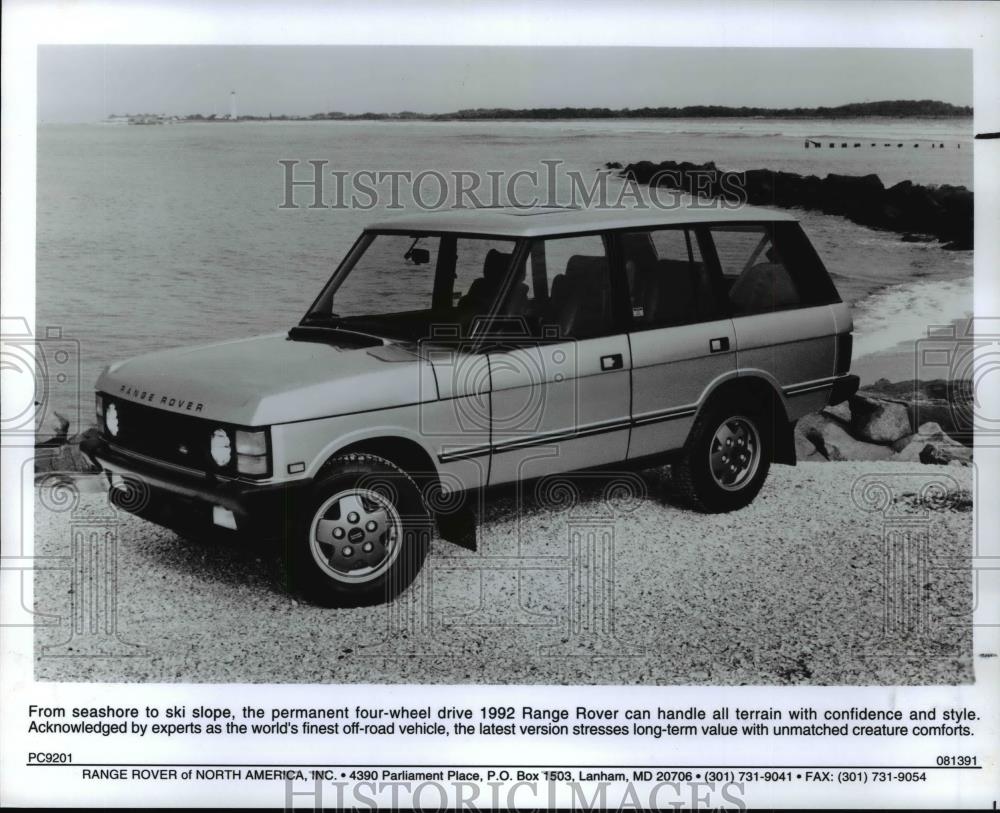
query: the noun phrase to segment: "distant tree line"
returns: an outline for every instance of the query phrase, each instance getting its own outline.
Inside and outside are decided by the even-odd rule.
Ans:
[[[902,118],[972,117],[973,108],[932,100],[895,100],[845,104],[833,107],[795,108],[733,107],[714,105],[699,105],[679,107],[605,108],[582,108],[576,107],[515,109],[501,108],[475,108],[440,114],[427,114],[410,111],[350,114],[338,111],[323,112],[306,115],[239,116],[237,120],[245,121],[358,120],[429,120],[434,121],[467,120],[619,119],[698,118],[817,118],[832,119],[877,116]],[[194,114],[182,118],[189,121],[232,121],[227,117]]]
[[[929,100],[897,100],[846,104],[834,107],[796,108],[734,107],[715,105],[699,105],[679,107],[653,107],[612,109],[606,108],[542,108],[511,110],[501,108],[461,110],[446,117],[459,119],[548,118],[739,118],[761,117],[774,118],[852,118],[870,116],[905,117],[970,117],[974,110],[969,106],[957,106],[944,102]]]

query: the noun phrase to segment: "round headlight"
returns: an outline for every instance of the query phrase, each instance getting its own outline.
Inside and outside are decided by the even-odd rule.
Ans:
[[[225,466],[230,463],[232,456],[231,442],[228,433],[221,428],[214,431],[211,438],[210,449],[210,453],[212,458],[218,466]]]
[[[111,436],[117,437],[120,429],[118,411],[115,403],[111,403],[106,407],[105,414],[105,424],[107,429]]]

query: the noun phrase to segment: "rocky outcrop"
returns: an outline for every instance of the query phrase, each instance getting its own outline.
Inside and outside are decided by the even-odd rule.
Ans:
[[[97,435],[97,427],[90,427],[84,432],[70,436],[63,436],[61,444],[52,443],[53,438],[36,443],[35,466],[35,473],[56,472],[81,472],[92,473],[100,471],[91,465],[80,450],[80,442],[93,435]]]
[[[968,445],[950,435],[935,421],[918,422],[920,416],[927,416],[927,405],[943,411],[946,405],[950,425],[956,425],[955,404],[941,397],[946,394],[968,393],[968,381],[899,382],[878,381],[873,387],[866,387],[844,403],[829,407],[800,419],[795,426],[795,441],[797,461],[879,460],[969,466],[972,461],[971,436]]]
[[[919,427],[916,433],[900,439],[893,445],[897,452],[896,458],[903,461],[919,461],[923,463],[948,464],[954,461],[962,465],[968,465],[972,460],[972,450],[947,435],[936,422],[927,422]]]
[[[893,457],[894,453],[891,448],[857,439],[848,432],[845,424],[835,419],[821,413],[808,422],[801,435],[811,444],[823,459],[834,461],[853,460],[884,460]],[[806,459],[811,459],[808,453]]]
[[[953,439],[969,447],[973,445],[972,419],[973,395],[971,381],[964,379],[909,380],[895,383],[881,378],[875,384],[865,387],[863,392],[873,398],[902,404],[906,407],[911,426],[916,427],[928,422],[939,424],[943,432]]]
[[[744,174],[720,172],[714,163],[698,164],[668,161],[660,162],[640,161],[626,165],[619,174],[642,184],[659,186],[751,204],[806,208],[843,216],[864,226],[912,235],[930,235],[946,243],[945,248],[969,250],[973,249],[973,192],[963,186],[921,186],[905,180],[887,189],[877,175],[853,176],[830,174],[823,178],[765,169],[748,170]]]
[[[83,432],[72,436],[69,435],[70,421],[56,410],[54,414],[55,426],[53,434],[47,438],[36,440],[34,465],[35,473],[60,472],[92,473],[98,471],[83,455],[80,449],[80,443],[87,438],[98,433],[97,426],[92,426]],[[36,402],[36,408],[40,404]]]

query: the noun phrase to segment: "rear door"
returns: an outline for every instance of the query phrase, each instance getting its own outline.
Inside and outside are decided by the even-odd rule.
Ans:
[[[621,328],[622,293],[612,281],[607,240],[597,234],[534,241],[521,278],[515,281],[504,315],[519,320],[526,338],[495,347],[488,352],[491,388],[492,444],[491,485],[624,460],[628,446],[631,360],[628,339]]]
[[[827,403],[835,374],[837,324],[831,304],[840,300],[822,265],[798,224],[791,220],[771,223],[718,224],[709,229],[721,270],[727,305],[732,315],[736,338],[737,363],[741,372],[761,371],[776,381],[786,396],[791,420],[821,408]]]
[[[630,344],[632,355],[632,432],[627,456],[632,460],[682,447],[691,428],[699,399],[713,381],[736,370],[736,343],[733,325],[719,299],[718,278],[711,263],[705,261],[702,246],[706,235],[692,228],[668,228],[618,233],[617,248],[625,274],[631,310]]]

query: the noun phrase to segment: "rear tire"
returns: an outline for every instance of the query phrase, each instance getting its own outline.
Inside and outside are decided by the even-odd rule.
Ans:
[[[289,514],[285,539],[284,557],[287,586],[299,592],[311,602],[325,606],[354,606],[376,604],[392,600],[412,583],[426,558],[433,526],[417,485],[406,473],[385,459],[370,454],[349,454],[334,458],[309,491],[298,499]]]
[[[707,407],[696,420],[681,458],[672,467],[672,480],[681,496],[696,509],[708,513],[721,513],[740,509],[752,502],[760,490],[767,476],[773,453],[773,439],[758,411],[744,405],[735,404],[729,408],[721,405]]]

